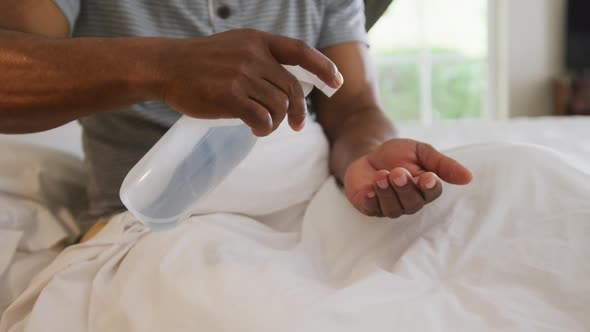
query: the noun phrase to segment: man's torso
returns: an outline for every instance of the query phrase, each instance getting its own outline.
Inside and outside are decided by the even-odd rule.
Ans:
[[[196,1],[180,0],[157,1],[153,0],[83,0],[80,4],[80,12],[73,31],[73,37],[121,37],[134,36],[188,38],[203,36],[239,28],[252,28],[303,40],[312,45],[316,46],[320,32],[325,1],[255,0]],[[127,172],[181,115],[159,102],[147,102],[114,112],[95,115],[80,120],[83,130],[83,141],[89,178],[88,191],[90,206],[88,216],[82,218],[91,221],[102,216],[123,211],[124,207],[118,198],[118,190]],[[196,79],[200,73],[194,73]]]

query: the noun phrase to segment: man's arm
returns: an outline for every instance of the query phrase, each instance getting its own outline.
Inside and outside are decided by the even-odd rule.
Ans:
[[[293,129],[300,129],[305,116],[304,96],[298,83],[280,64],[300,65],[314,73],[332,87],[340,86],[334,64],[322,54],[301,41],[252,30],[236,30],[207,37],[187,39],[151,38],[62,38],[68,35],[67,21],[51,0],[0,0],[0,109],[0,133],[21,133],[45,130],[88,115],[115,110],[136,103],[151,100],[164,102],[179,112],[195,117],[206,118],[241,118],[258,136],[267,135],[277,127],[287,114]]]
[[[134,54],[139,54],[142,48],[147,51],[147,42],[138,43],[132,39],[105,40],[101,39],[66,39],[69,33],[68,23],[64,15],[51,0],[0,0],[0,99],[0,133],[23,133],[45,130],[94,113],[107,111],[145,100],[150,94],[150,81],[146,63],[137,60]]]
[[[18,31],[51,38],[64,38],[68,36],[69,30],[67,19],[55,4],[49,0],[0,0],[0,27],[9,30]]]
[[[456,161],[443,155],[428,144],[406,139],[395,139],[394,126],[382,111],[377,93],[376,78],[371,67],[366,47],[359,43],[347,43],[324,49],[324,53],[335,62],[345,79],[343,87],[330,99],[316,93],[313,99],[319,122],[323,127],[331,144],[330,166],[333,173],[343,184],[347,195],[352,204],[363,213],[372,216],[383,216],[395,218],[405,214],[413,214],[442,194],[442,185],[439,179],[455,184],[468,184],[471,180],[471,173]]]
[[[147,100],[156,95],[156,80],[149,75],[149,43],[144,40],[128,39],[105,40],[101,39],[52,39],[19,32],[0,29],[0,79],[3,83],[0,87],[0,133],[23,133],[41,131],[59,126],[75,119],[101,112],[107,112],[129,105]],[[143,52],[147,56],[140,60],[137,55]]]
[[[346,169],[351,162],[377,148],[384,142],[396,136],[394,125],[382,111],[379,99],[375,73],[371,65],[366,46],[360,43],[352,42],[327,48],[321,51],[336,64],[345,79],[345,83],[335,95],[330,99],[315,91],[313,97],[314,109],[317,113],[318,119],[332,145],[330,164],[333,174],[342,182]]]

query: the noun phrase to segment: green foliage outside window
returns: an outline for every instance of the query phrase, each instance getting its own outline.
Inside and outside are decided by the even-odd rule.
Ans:
[[[440,120],[481,117],[485,94],[487,65],[485,59],[477,59],[466,57],[452,50],[434,49],[430,51],[433,58],[444,59],[436,62],[432,65],[432,105],[433,119]],[[378,60],[377,65],[380,87],[380,93],[384,108],[391,118],[397,121],[420,121],[421,95],[419,67],[416,62],[411,61],[407,62],[388,62],[387,59],[418,59],[419,51],[413,49],[381,51],[373,56]]]

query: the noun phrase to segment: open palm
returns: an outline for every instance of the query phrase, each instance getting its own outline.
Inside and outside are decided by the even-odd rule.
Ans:
[[[442,192],[442,184],[439,179],[452,184],[462,185],[470,183],[472,176],[470,171],[456,161],[440,153],[430,145],[412,140],[406,139],[393,139],[382,144],[377,150],[354,161],[347,169],[344,179],[344,185],[347,196],[353,205],[359,210],[369,216],[383,216],[391,218],[396,218],[402,215],[416,213],[425,205],[431,202],[440,196]]]

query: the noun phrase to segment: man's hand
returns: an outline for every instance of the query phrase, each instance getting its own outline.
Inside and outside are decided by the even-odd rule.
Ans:
[[[281,64],[299,65],[315,74],[329,86],[336,88],[342,84],[342,79],[335,66],[327,57],[302,41],[254,30],[235,30],[202,38],[196,38],[192,40],[173,40],[162,57],[158,72],[163,82],[160,99],[176,110],[190,116],[201,118],[240,118],[253,129],[254,134],[261,136],[267,135],[277,128],[287,114],[292,128],[298,130],[303,127],[306,114],[305,99],[299,83]]]
[[[442,154],[431,146],[426,144],[407,139],[393,139],[384,143],[375,151],[356,160],[350,164],[345,173],[344,182],[346,193],[349,199],[356,208],[367,215],[394,218],[407,214],[414,214],[427,204],[439,197],[442,192],[442,185],[439,178],[451,184],[465,185],[471,181],[472,177],[470,171],[456,161]]]
[[[336,88],[342,84],[342,77],[331,60],[302,41],[255,30],[234,30],[210,36],[186,39],[133,37],[125,38],[63,38],[51,39],[46,37],[66,37],[68,30],[67,21],[52,1],[14,1],[5,6],[0,4],[0,69],[3,83],[0,88],[0,133],[27,133],[46,130],[85,116],[122,109],[130,105],[150,101],[160,101],[180,112],[196,118],[240,118],[259,136],[269,135],[287,115],[292,128],[296,130],[303,128],[306,112],[302,89],[296,79],[280,64],[299,65],[316,75],[331,87]],[[45,37],[37,35],[41,31],[47,32]],[[25,3],[36,9],[28,8]]]
[[[334,46],[322,50],[337,66],[346,79],[346,83],[330,100],[319,94],[314,95],[314,108],[331,144],[330,164],[332,172],[344,185],[348,198],[357,209],[370,216],[385,216],[394,218],[402,215],[415,213],[442,194],[442,186],[438,178],[453,184],[468,184],[472,177],[471,173],[457,162],[443,155],[427,144],[405,139],[391,139],[396,137],[395,129],[391,121],[381,110],[378,94],[376,74],[372,69],[368,52],[365,45],[358,43],[348,43]]]

